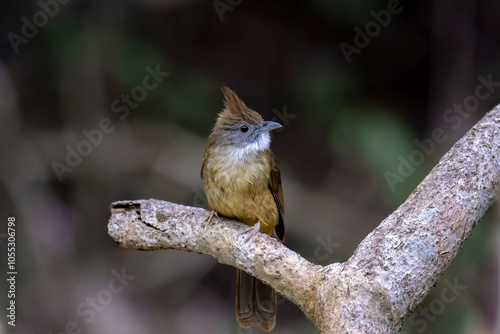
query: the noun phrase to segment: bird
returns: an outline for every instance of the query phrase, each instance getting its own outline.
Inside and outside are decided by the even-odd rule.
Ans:
[[[276,158],[270,148],[271,139],[270,132],[283,126],[275,121],[264,121],[261,115],[248,107],[227,85],[223,85],[224,107],[219,114],[209,138],[202,162],[201,175],[211,214],[208,221],[215,215],[237,220],[251,227],[252,234],[260,232],[284,242],[285,235],[284,218],[284,199],[280,172]],[[262,330],[269,332],[276,326],[277,293],[272,287],[237,268],[236,299],[236,317],[240,327],[247,328],[257,323]]]

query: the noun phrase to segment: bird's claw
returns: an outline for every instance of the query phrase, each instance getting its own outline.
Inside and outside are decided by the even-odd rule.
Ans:
[[[248,235],[245,239],[245,242],[247,242],[256,236],[260,231],[260,221],[258,221],[258,222],[248,229],[245,233],[248,233]]]
[[[218,219],[219,217],[218,213],[214,210],[213,209],[205,220],[206,221],[202,224],[205,230],[209,225],[210,225],[214,216],[216,216]]]

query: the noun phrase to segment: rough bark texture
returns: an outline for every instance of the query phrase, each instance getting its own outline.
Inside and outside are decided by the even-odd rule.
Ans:
[[[114,202],[111,206],[112,215],[108,226],[109,234],[124,248],[141,250],[174,249],[210,254],[221,262],[241,269],[268,283],[284,296],[300,307],[322,333],[395,333],[400,329],[404,320],[423,299],[442,274],[493,201],[497,193],[500,177],[500,105],[487,114],[449,151],[402,205],[365,238],[347,262],[321,266],[313,264],[264,233],[247,242],[248,227],[231,220],[214,217],[211,224],[204,223],[210,212],[205,210],[152,199]]]

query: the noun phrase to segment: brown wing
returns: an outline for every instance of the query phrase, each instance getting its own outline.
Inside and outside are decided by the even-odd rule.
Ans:
[[[270,161],[271,169],[269,183],[269,188],[272,194],[278,209],[279,213],[279,221],[275,229],[275,234],[278,239],[283,243],[285,238],[284,215],[284,209],[285,211],[284,202],[284,198],[281,180],[281,176],[280,172],[275,155],[270,151]]]
[[[202,165],[200,173],[201,178],[204,182],[204,171],[206,159],[205,155],[202,162]]]

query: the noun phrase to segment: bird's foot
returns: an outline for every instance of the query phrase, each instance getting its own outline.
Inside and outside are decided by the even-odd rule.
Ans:
[[[205,220],[204,224],[203,222],[202,224],[205,230],[209,225],[210,225],[214,216],[217,216],[215,217],[219,218],[218,212],[214,210],[213,209]]]
[[[258,221],[258,222],[248,229],[248,230],[244,232],[249,234],[248,235],[245,239],[245,242],[247,242],[255,237],[260,231],[260,221]]]

